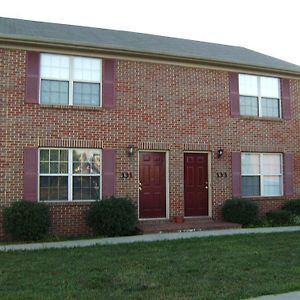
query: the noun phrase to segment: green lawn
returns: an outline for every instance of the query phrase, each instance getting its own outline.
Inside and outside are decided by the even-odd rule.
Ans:
[[[30,252],[20,252],[0,253],[0,299],[152,299],[241,299],[265,294],[286,292],[300,289],[300,233],[278,233],[272,234],[246,235],[146,243],[137,243],[125,245],[101,246],[85,248],[54,250],[45,250]]]

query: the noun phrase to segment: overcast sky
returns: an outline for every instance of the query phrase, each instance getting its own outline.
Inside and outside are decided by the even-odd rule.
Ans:
[[[53,0],[49,1],[33,0],[2,0],[0,12],[0,16],[69,24],[131,31],[183,38],[245,47],[300,65],[300,1],[296,0],[171,0],[83,0],[79,1]]]

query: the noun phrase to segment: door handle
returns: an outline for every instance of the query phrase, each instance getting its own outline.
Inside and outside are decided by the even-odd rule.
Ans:
[[[143,183],[139,182],[139,191],[143,190],[142,189],[142,184]]]

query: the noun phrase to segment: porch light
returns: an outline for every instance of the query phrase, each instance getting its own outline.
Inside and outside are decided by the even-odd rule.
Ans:
[[[128,156],[131,157],[134,155],[135,149],[134,145],[130,144],[129,146],[128,144]]]
[[[217,153],[217,157],[220,158],[221,158],[224,153],[224,150],[220,148],[221,149],[218,149]]]

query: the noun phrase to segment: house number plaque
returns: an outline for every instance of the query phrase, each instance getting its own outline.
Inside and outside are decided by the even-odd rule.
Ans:
[[[132,172],[122,172],[121,177],[125,179],[132,178],[133,178]]]
[[[227,172],[217,172],[217,177],[222,178],[222,177],[225,178],[227,177]]]

